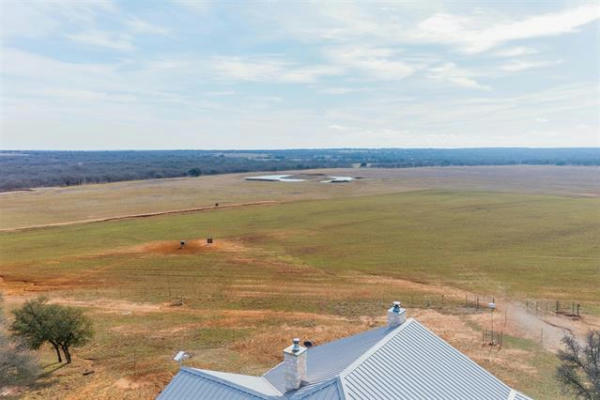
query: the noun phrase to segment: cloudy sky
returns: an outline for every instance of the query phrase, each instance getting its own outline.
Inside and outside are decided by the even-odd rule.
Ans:
[[[163,0],[157,1],[1,0],[1,147],[7,149],[204,149],[356,147],[600,146],[600,3],[596,1],[424,1],[220,1]]]

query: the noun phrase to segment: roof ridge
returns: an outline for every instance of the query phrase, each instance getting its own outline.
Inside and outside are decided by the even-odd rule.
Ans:
[[[340,390],[341,382],[339,382],[339,377],[335,377],[315,384],[314,383],[315,387],[309,389],[306,393],[302,393],[301,395],[296,397],[292,394],[292,398],[295,400],[300,400],[306,398],[307,396],[311,396],[318,392],[327,388],[332,385],[336,385],[338,389],[338,393]]]
[[[374,353],[382,347],[400,332],[406,328],[406,327],[415,322],[414,318],[408,318],[406,321],[394,329],[372,346],[360,356],[338,374],[340,380],[344,378],[349,374],[367,359],[371,357]]]
[[[339,400],[344,400],[349,397],[348,396],[345,385],[343,383],[342,379],[341,374],[339,374],[334,378],[336,379],[336,383],[338,387],[338,392],[340,393],[341,399]]]
[[[204,371],[208,371],[210,370],[205,370],[187,367],[182,367],[181,371],[202,377],[202,378],[213,381],[240,391],[251,395],[264,400],[269,400],[273,396],[268,396],[244,386],[242,386],[211,374]],[[213,371],[216,372],[222,372],[220,371]],[[274,389],[279,392],[275,387]]]

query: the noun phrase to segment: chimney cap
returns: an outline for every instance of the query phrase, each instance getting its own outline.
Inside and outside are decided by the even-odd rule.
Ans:
[[[300,339],[298,338],[293,338],[292,342],[293,342],[292,348],[292,352],[296,353],[297,352],[300,350],[300,345],[299,347]]]

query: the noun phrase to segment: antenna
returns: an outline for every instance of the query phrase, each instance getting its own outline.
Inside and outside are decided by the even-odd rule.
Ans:
[[[496,308],[496,306],[495,302],[492,302],[488,303],[488,306],[491,311],[491,343],[489,343],[493,346],[495,344],[494,337],[493,317],[494,312]]]

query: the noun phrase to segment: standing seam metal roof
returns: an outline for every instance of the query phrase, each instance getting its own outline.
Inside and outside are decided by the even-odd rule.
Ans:
[[[464,400],[507,399],[512,389],[414,320],[410,320],[401,326],[400,330],[388,336],[371,351],[356,362],[341,374],[347,399],[371,399],[375,398],[414,399],[457,399]]]
[[[283,383],[284,364],[279,364],[261,377],[250,376],[189,368],[183,368],[159,396],[159,400],[225,399],[240,400],[252,399],[327,400],[421,399],[428,400],[532,400],[508,386],[413,319],[409,319],[397,328],[382,327],[320,346],[313,347],[307,351],[307,378],[302,387],[297,390],[286,393]]]

